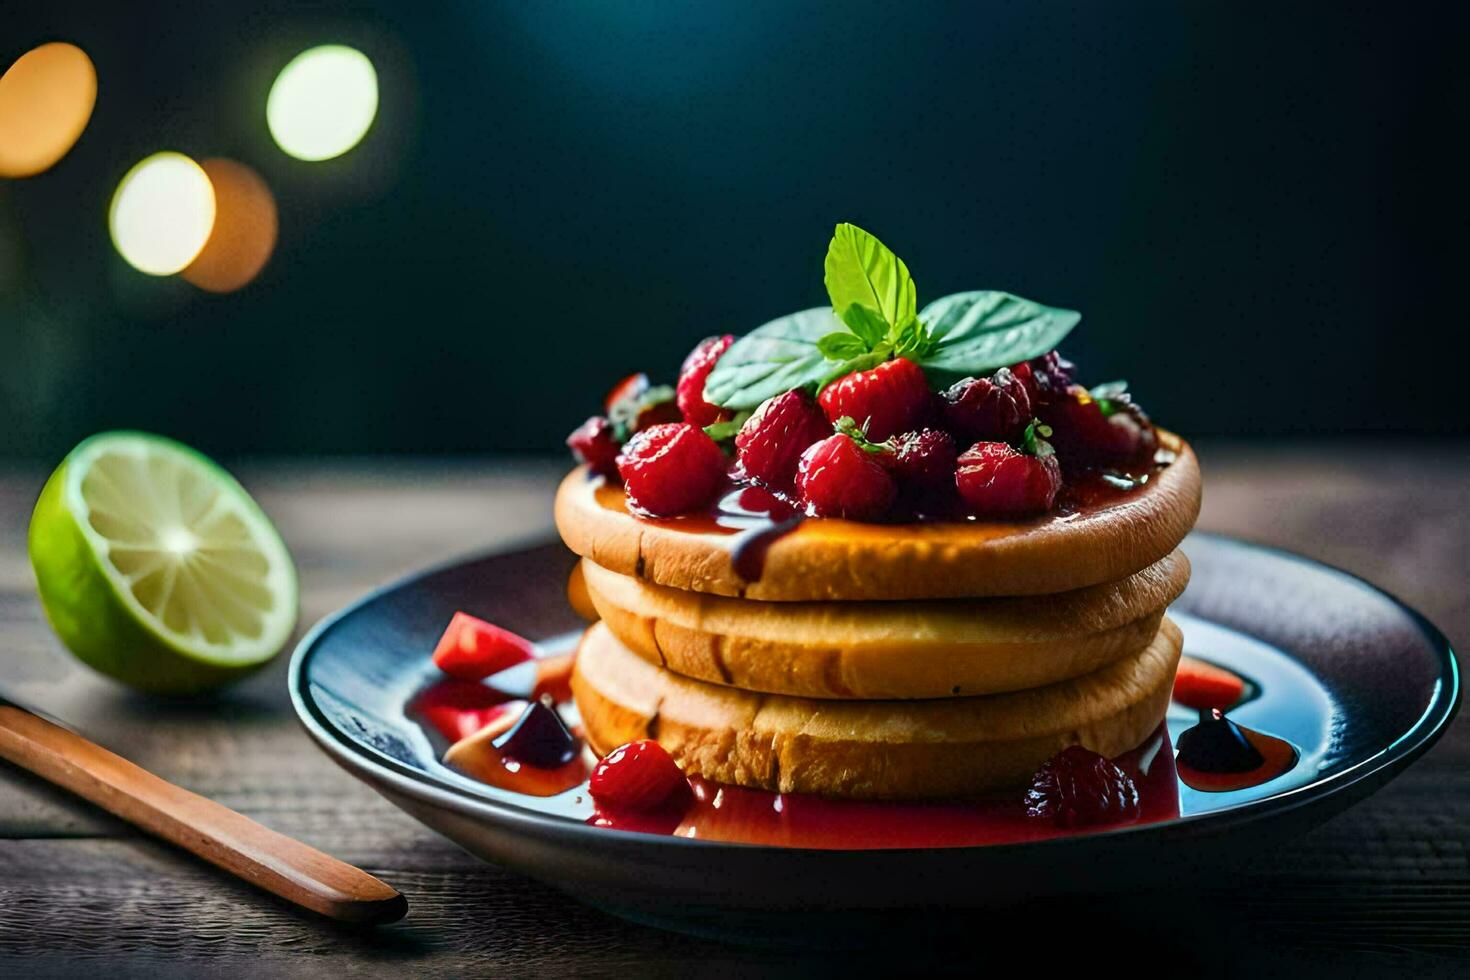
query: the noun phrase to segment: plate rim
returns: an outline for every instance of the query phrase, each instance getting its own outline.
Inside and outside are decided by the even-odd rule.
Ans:
[[[1246,824],[1288,813],[1338,796],[1379,773],[1395,776],[1431,748],[1457,716],[1463,698],[1458,659],[1446,635],[1422,613],[1386,590],[1348,570],[1266,543],[1218,532],[1194,530],[1190,535],[1268,554],[1344,576],[1384,598],[1404,612],[1435,652],[1441,669],[1429,702],[1417,720],[1389,744],[1344,770],[1233,808],[1038,840],[950,847],[848,848],[810,848],[652,834],[590,825],[583,821],[484,796],[409,767],[351,738],[331,722],[306,691],[305,666],[324,635],[342,620],[386,596],[419,583],[423,580],[468,564],[519,554],[562,543],[553,535],[523,536],[485,551],[458,556],[426,566],[373,589],[314,623],[293,649],[286,678],[293,709],[312,741],[350,774],[424,803],[446,808],[462,816],[493,821],[514,830],[548,831],[586,841],[616,842],[628,847],[713,849],[778,854],[873,855],[901,856],[928,853],[1012,853],[1020,849],[1056,848],[1170,832],[1211,822]]]

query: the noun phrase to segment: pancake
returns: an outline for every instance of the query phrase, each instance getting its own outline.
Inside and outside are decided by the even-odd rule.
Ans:
[[[945,698],[1021,690],[1080,676],[1142,649],[1154,638],[1165,609],[1183,590],[1189,576],[1188,560],[1178,551],[1123,580],[1050,596],[886,602],[762,602],[670,589],[613,572],[584,559],[578,577],[602,621],[623,644],[646,660],[684,676],[752,691],[820,698],[875,699]]]
[[[1078,743],[1112,758],[1142,743],[1164,718],[1180,653],[1181,634],[1167,618],[1147,648],[1083,677],[1031,690],[979,697],[903,702],[822,700],[757,694],[684,678],[647,662],[618,641],[604,624],[594,624],[583,637],[571,684],[589,741],[600,753],[637,738],[656,738],[689,773],[726,783],[769,790],[862,799],[913,800],[975,797],[996,789],[1024,785],[1040,765],[1065,746]]]
[[[1158,561],[1175,549],[1194,523],[1200,507],[1200,474],[1193,451],[1178,436],[1159,430],[1161,445],[1177,456],[1143,485],[1104,503],[1021,522],[938,522],[878,524],[832,519],[810,519],[770,544],[759,579],[746,581],[731,564],[735,536],[704,517],[640,520],[627,512],[623,491],[589,478],[585,466],[573,470],[563,481],[556,496],[555,517],[560,534],[570,550],[609,570],[671,588],[769,601],[934,599],[1051,594],[1122,579]]]

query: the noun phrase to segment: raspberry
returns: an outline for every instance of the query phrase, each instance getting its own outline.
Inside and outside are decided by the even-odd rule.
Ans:
[[[966,442],[979,440],[996,441],[1015,441],[1032,417],[1032,405],[1029,391],[1025,383],[1008,368],[1000,368],[989,378],[967,378],[957,383],[943,393],[943,413],[947,427]]]
[[[885,362],[870,370],[850,373],[826,386],[819,395],[819,401],[829,420],[835,422],[844,416],[853,418],[875,442],[920,426],[929,414],[934,398],[921,368],[914,362],[905,358],[896,358]]]
[[[526,765],[544,769],[553,769],[571,762],[580,750],[579,744],[556,710],[539,699],[530,703],[512,729],[493,743],[503,756]]]
[[[612,478],[617,478],[616,459],[620,448],[614,436],[610,422],[603,416],[592,416],[566,438],[566,444],[580,462],[587,464],[593,473]]]
[[[444,673],[461,680],[477,681],[534,658],[534,645],[528,640],[512,632],[463,612],[456,612],[438,643],[432,657],[434,664]]]
[[[671,801],[675,794],[688,793],[688,782],[672,756],[655,741],[646,739],[625,744],[613,750],[596,765],[590,777],[589,792],[598,804],[613,809],[641,811],[651,810]]]
[[[706,401],[704,397],[705,382],[719,358],[733,343],[733,335],[711,337],[701,341],[685,359],[681,368],[676,387],[676,401],[685,421],[701,427],[730,418],[730,413]]]
[[[1060,827],[1069,828],[1135,819],[1139,813],[1138,790],[1129,775],[1104,757],[1079,745],[1071,745],[1051,758],[1035,775],[1025,798],[1026,813],[1029,817],[1051,821]]]
[[[838,433],[811,446],[802,454],[797,468],[796,484],[800,498],[809,515],[825,517],[842,517],[854,520],[875,520],[887,513],[897,497],[897,489],[892,478],[882,464],[847,435]]]
[[[934,429],[906,432],[893,439],[894,450],[888,460],[888,467],[905,489],[932,489],[952,482],[956,468],[956,447],[953,439],[948,433]]]
[[[1056,456],[1049,453],[1040,457],[1025,454],[1002,442],[979,442],[958,457],[955,481],[958,491],[974,514],[983,517],[1021,517],[1045,512],[1051,508],[1061,484],[1061,476]]]
[[[791,486],[801,454],[807,447],[831,434],[833,427],[815,401],[805,391],[793,390],[766,400],[745,423],[735,437],[738,459],[745,474],[753,480],[777,489],[786,489]]]
[[[701,428],[685,423],[660,424],[635,434],[624,447],[617,459],[617,466],[626,488],[630,505],[636,510],[651,516],[670,516],[696,509],[712,498],[725,476],[726,460],[718,446]]]
[[[1042,409],[1041,416],[1053,429],[1052,442],[1070,467],[1121,465],[1149,459],[1157,447],[1157,438],[1146,417],[1129,402],[1111,415],[1105,415],[1099,403],[1086,388],[1072,384],[1064,395]]]

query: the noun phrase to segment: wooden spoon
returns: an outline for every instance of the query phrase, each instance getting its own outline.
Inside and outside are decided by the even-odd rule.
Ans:
[[[146,831],[183,848],[223,870],[298,905],[334,919],[358,924],[379,924],[395,921],[406,915],[407,903],[401,894],[368,873],[274,831],[218,803],[174,785],[70,731],[8,701],[0,700],[0,757],[7,760],[91,802]]]

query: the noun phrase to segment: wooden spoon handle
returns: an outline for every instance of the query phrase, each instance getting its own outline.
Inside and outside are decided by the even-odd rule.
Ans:
[[[68,730],[8,703],[0,705],[0,756],[76,794],[148,832],[180,846],[220,868],[282,898],[332,918],[353,923],[387,923],[403,917],[408,907],[403,896],[380,880],[359,869],[272,830],[220,804],[176,786]]]

